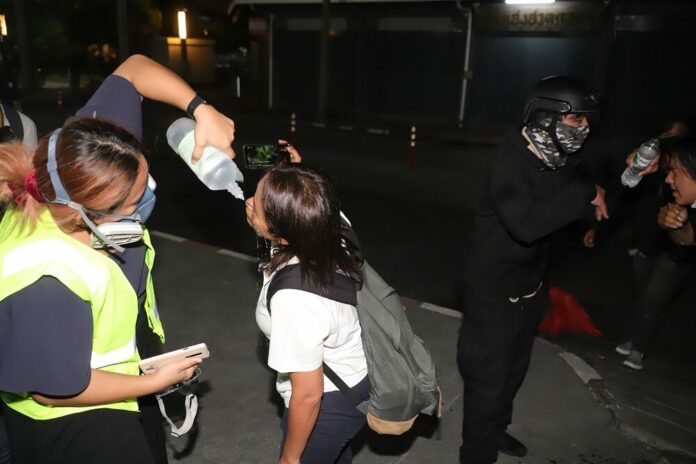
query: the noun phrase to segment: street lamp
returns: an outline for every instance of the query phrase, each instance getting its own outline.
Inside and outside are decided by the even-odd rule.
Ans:
[[[187,45],[186,41],[187,37],[186,10],[182,9],[177,12],[178,28],[178,34],[180,39],[181,49],[182,71],[183,78],[188,81],[188,68],[187,49]]]
[[[4,14],[0,14],[0,36],[4,38],[8,35],[7,28],[6,18]]]

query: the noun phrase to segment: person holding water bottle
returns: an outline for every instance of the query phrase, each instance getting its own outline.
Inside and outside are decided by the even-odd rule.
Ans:
[[[632,255],[636,286],[640,290],[636,299],[636,317],[635,326],[629,340],[615,347],[615,351],[624,356],[622,365],[634,370],[643,370],[645,354],[651,348],[669,308],[696,270],[696,248],[689,236],[693,236],[691,223],[693,216],[688,212],[696,199],[693,179],[696,175],[693,162],[696,157],[696,146],[689,132],[689,126],[684,124],[682,129],[669,134],[660,141],[660,155],[665,172],[652,180],[659,182],[660,194],[654,196],[662,202],[656,205],[643,205],[662,230],[660,234],[657,227],[645,228],[645,221],[636,221],[634,227],[643,233],[650,232],[651,241],[644,240]]]
[[[8,211],[0,223],[0,377],[0,385],[14,464],[111,463],[161,464],[167,462],[162,423],[153,393],[190,378],[199,360],[191,359],[175,363],[148,376],[139,375],[138,360],[160,353],[164,333],[155,302],[151,272],[155,253],[144,225],[155,203],[154,186],[142,148],[141,103],[143,97],[167,103],[187,112],[196,121],[193,159],[200,160],[205,146],[213,146],[233,158],[234,122],[205,102],[177,75],[144,56],[136,55],[126,60],[108,77],[83,108],[61,128],[44,137],[35,153],[16,143],[1,146],[0,178],[8,180],[12,194]],[[108,233],[113,224],[129,229],[127,236]]]

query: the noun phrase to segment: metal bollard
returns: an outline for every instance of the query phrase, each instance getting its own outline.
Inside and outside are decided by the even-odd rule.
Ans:
[[[407,164],[410,169],[414,169],[416,165],[416,125],[410,127],[410,141],[408,154],[407,159]]]
[[[291,145],[295,146],[296,144],[296,115],[295,113],[291,113],[290,130],[290,141]]]
[[[62,91],[58,91],[57,96],[57,105],[59,113],[62,114],[64,110],[63,101]]]

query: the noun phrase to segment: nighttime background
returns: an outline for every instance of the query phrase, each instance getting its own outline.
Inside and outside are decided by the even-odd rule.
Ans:
[[[601,94],[602,114],[592,122],[592,133],[583,156],[597,160],[615,182],[628,151],[661,131],[660,122],[672,117],[691,118],[696,110],[696,54],[695,1],[559,1],[549,6],[509,6],[500,1],[344,1],[322,5],[321,0],[191,0],[187,1],[125,0],[0,0],[7,31],[1,38],[3,98],[15,100],[36,123],[40,137],[56,127],[85,102],[102,81],[128,54],[143,53],[179,73],[217,108],[235,120],[237,131],[234,147],[239,154],[244,143],[270,143],[286,137],[299,148],[307,162],[325,170],[339,187],[343,210],[353,222],[370,262],[403,296],[457,310],[461,253],[485,180],[488,163],[507,129],[519,126],[525,95],[536,82],[549,75],[573,75],[591,84]],[[595,249],[582,247],[583,224],[573,224],[555,236],[549,282],[576,296],[604,335],[598,338],[570,333],[547,337],[600,367],[614,347],[631,334],[635,308],[635,291],[627,248],[631,238],[630,219],[619,210],[599,232]],[[166,127],[183,113],[157,103],[144,103],[145,144],[157,184],[158,205],[148,225],[151,229],[255,256],[256,238],[244,219],[244,205],[226,193],[208,191],[166,145]],[[691,281],[673,304],[650,357],[650,377],[688,389],[696,387],[695,287]],[[182,43],[178,37],[177,10],[187,10],[186,61],[182,60]],[[245,192],[251,196],[259,173],[246,171]],[[415,150],[408,148],[414,126],[417,142]],[[297,131],[290,131],[293,114]]]

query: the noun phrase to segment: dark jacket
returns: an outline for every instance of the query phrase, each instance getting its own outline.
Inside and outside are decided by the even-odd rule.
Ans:
[[[528,143],[518,130],[508,134],[492,165],[482,204],[475,217],[473,237],[465,261],[465,283],[475,288],[515,298],[535,292],[544,276],[549,254],[549,235],[575,220],[592,216],[593,210],[591,202],[596,196],[596,187],[587,177],[581,167],[582,151],[569,157],[566,166],[552,171],[533,153],[527,148]]]

